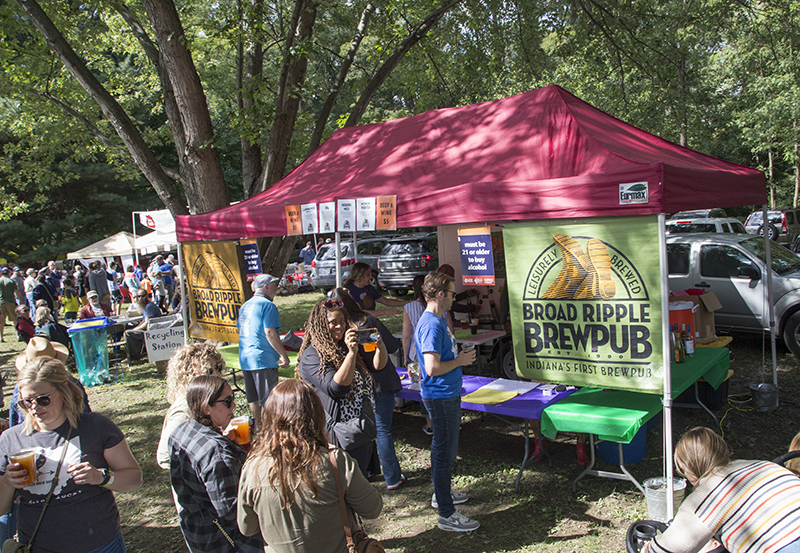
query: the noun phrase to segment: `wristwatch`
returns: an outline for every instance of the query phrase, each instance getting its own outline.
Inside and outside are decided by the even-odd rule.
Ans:
[[[107,487],[114,483],[114,473],[107,468],[102,468],[101,471],[103,475],[103,480],[100,485],[102,487]]]

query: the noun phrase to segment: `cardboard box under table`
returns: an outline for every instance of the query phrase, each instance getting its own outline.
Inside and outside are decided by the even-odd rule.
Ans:
[[[536,459],[531,459],[530,441],[531,433],[529,421],[540,419],[545,408],[568,397],[575,389],[558,392],[553,390],[550,395],[545,395],[542,385],[526,382],[469,375],[463,375],[461,395],[462,397],[477,391],[488,385],[499,385],[505,389],[517,388],[518,394],[504,402],[491,404],[461,401],[462,409],[491,414],[522,432],[524,440],[524,456],[515,483],[515,491],[519,491],[520,480],[524,469]],[[396,397],[422,402],[418,383],[413,385],[408,377],[406,369],[398,367],[397,372],[401,378],[402,390],[396,393]],[[504,417],[522,419],[520,424]],[[548,461],[551,463],[550,457],[545,450]]]
[[[584,388],[553,405],[547,406],[541,416],[541,431],[544,436],[553,440],[558,432],[588,433],[590,437],[590,464],[572,483],[575,492],[577,482],[587,475],[631,481],[644,493],[643,487],[626,469],[621,445],[619,447],[620,473],[595,470],[594,465],[596,460],[594,448],[595,436],[601,440],[608,440],[619,444],[628,444],[645,424],[662,409],[662,395],[616,390]],[[702,377],[716,390],[728,377],[729,361],[729,352],[727,348],[699,348],[686,363],[672,363],[672,397],[676,398],[682,392],[697,382]]]

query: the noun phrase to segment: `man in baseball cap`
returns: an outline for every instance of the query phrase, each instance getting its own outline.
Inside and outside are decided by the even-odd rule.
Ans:
[[[239,354],[240,368],[244,374],[246,398],[253,417],[258,425],[260,421],[261,408],[266,401],[271,389],[278,383],[278,368],[289,367],[289,358],[281,342],[279,333],[280,323],[277,309],[272,300],[278,288],[279,278],[268,274],[258,274],[253,281],[254,296],[243,304],[239,311],[237,324],[239,333]]]

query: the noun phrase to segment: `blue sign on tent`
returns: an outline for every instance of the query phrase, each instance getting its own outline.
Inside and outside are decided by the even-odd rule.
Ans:
[[[458,237],[460,253],[463,285],[495,285],[495,279],[491,235],[489,226],[458,228]]]

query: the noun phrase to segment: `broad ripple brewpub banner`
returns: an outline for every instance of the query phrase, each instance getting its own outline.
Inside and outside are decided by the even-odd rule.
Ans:
[[[239,256],[235,241],[216,241],[214,242],[190,242],[181,244],[187,278],[189,302],[192,323],[189,330],[192,337],[229,342],[238,342],[237,320],[239,309],[246,299],[239,264]]]
[[[657,216],[626,217],[543,221],[507,225],[503,230],[515,357],[518,374],[536,380],[655,393],[663,393],[662,322]]]

